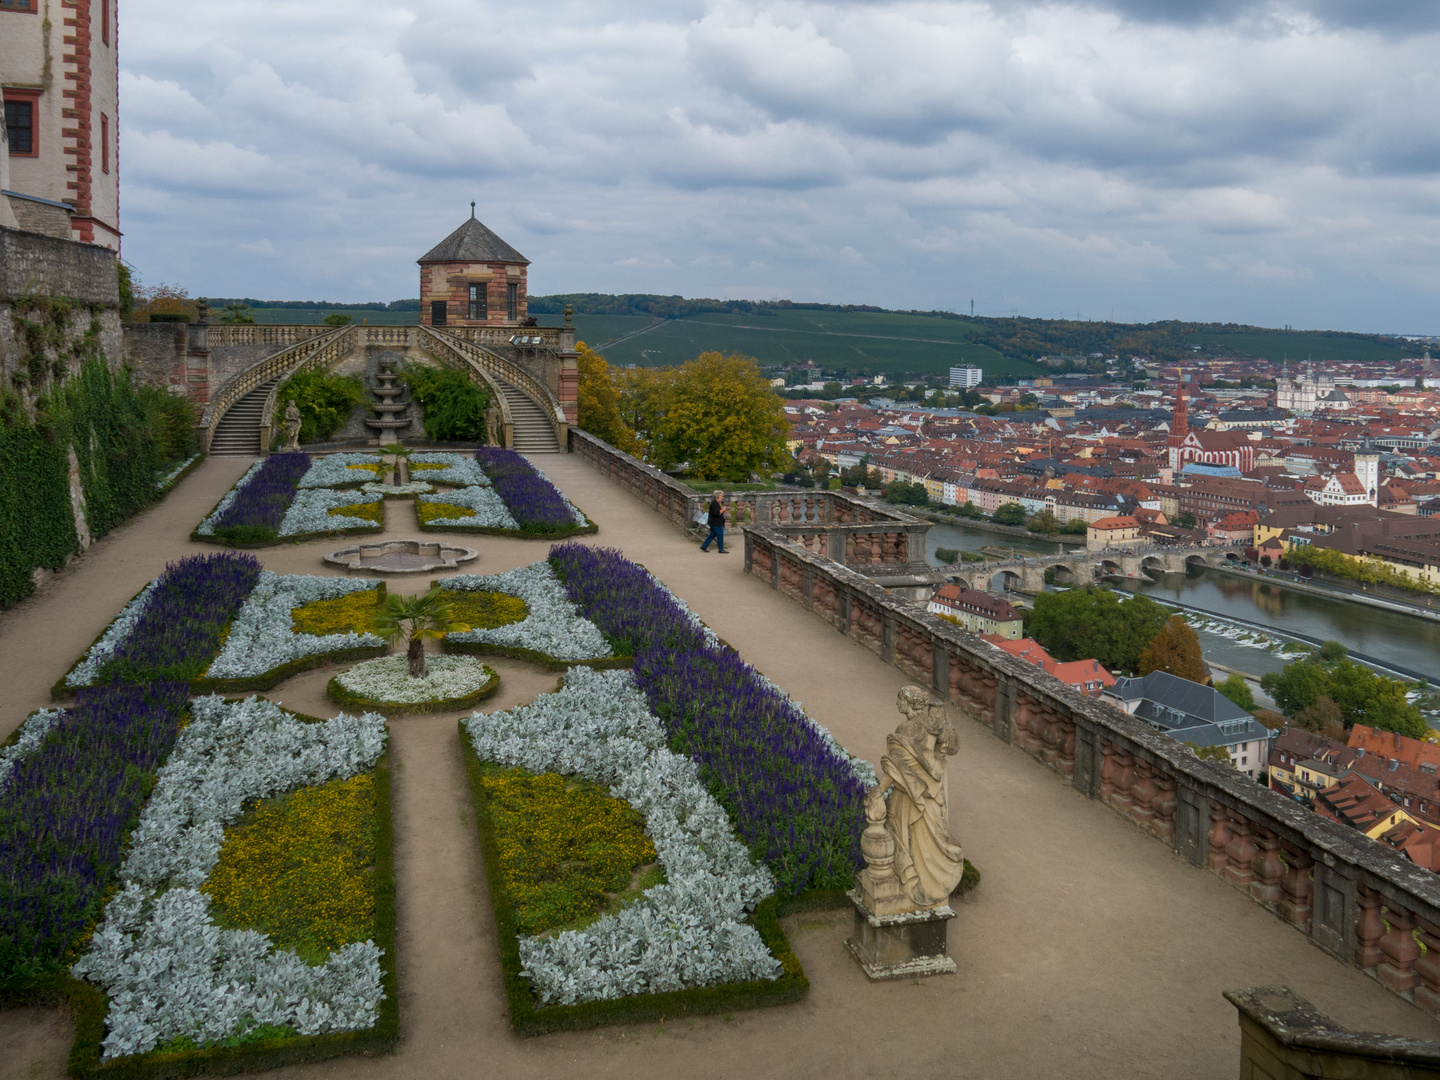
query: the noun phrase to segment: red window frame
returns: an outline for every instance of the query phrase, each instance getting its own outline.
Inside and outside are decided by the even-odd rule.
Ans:
[[[107,47],[110,43],[110,0],[101,0],[101,40]]]
[[[23,13],[37,13],[38,5],[37,0],[0,0],[0,11],[9,11]]]
[[[107,175],[110,171],[110,128],[109,119],[106,114],[100,113],[101,158],[101,172]]]
[[[38,103],[42,92],[37,90],[14,89],[6,88],[3,92],[3,102],[29,102],[31,106],[31,149],[27,152],[10,149],[10,156],[21,158],[39,158],[40,142],[40,122]]]

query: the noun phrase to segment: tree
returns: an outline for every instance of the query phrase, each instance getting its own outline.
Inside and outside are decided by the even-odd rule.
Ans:
[[[1141,653],[1166,623],[1167,610],[1141,594],[1124,600],[1114,591],[1089,585],[1059,593],[1043,593],[1036,597],[1033,609],[1026,617],[1026,630],[1057,659],[1065,662],[1093,657],[1108,669],[1136,670]]]
[[[957,549],[937,548],[935,553],[937,558],[947,564],[953,564],[959,561],[960,553]]]
[[[1254,711],[1256,707],[1252,691],[1244,677],[1237,673],[1231,673],[1228,677],[1216,685],[1216,689],[1224,696],[1238,706],[1248,712]]]
[[[1163,671],[1190,681],[1204,684],[1210,681],[1197,634],[1180,615],[1173,615],[1140,653],[1138,668],[1141,675],[1156,671]]]
[[[245,303],[237,300],[227,303],[218,321],[224,324],[254,324],[252,309]]]
[[[404,640],[407,644],[408,674],[414,678],[423,678],[426,674],[424,640],[428,638],[437,639],[462,625],[455,619],[452,606],[442,598],[441,588],[437,585],[421,596],[411,596],[389,593],[382,609],[375,617],[374,624],[376,631],[390,641]]]
[[[1056,535],[1060,530],[1060,525],[1052,512],[1047,509],[1034,514],[1026,520],[1025,525],[1029,531],[1047,535]]]
[[[1261,677],[1261,687],[1275,702],[1281,711],[1292,717],[1313,705],[1318,697],[1327,693],[1328,687],[1328,674],[1319,664],[1306,660],[1289,664],[1279,673],[1268,673]]]
[[[281,386],[277,395],[277,416],[283,416],[289,401],[295,401],[301,415],[300,441],[311,442],[326,438],[346,422],[354,409],[364,398],[363,387],[358,378],[335,375],[327,371],[311,369],[297,373]]]
[[[1197,522],[1193,513],[1185,512],[1177,515],[1175,519],[1175,525],[1179,528],[1189,530],[1194,530],[1197,526]]]
[[[577,368],[578,374],[577,405],[579,425],[581,429],[628,453],[640,452],[634,433],[625,423],[620,411],[620,398],[606,360],[582,343],[577,344]]]
[[[1302,660],[1290,664],[1279,674],[1271,673],[1262,678],[1261,685],[1282,710],[1304,726],[1337,722],[1347,728],[1359,723],[1416,738],[1425,738],[1430,729],[1416,706],[1406,699],[1406,684],[1381,675],[1331,650],[1327,660],[1323,649]]]
[[[340,313],[329,313],[323,319],[323,324],[331,326],[342,326],[349,325],[352,320],[351,315]]]
[[[431,439],[449,441],[483,441],[486,435],[485,413],[490,403],[489,391],[474,382],[468,374],[457,369],[432,367],[427,365],[411,363],[400,369],[400,377],[414,397],[424,408],[424,425],[427,436]]]
[[[957,511],[959,516],[970,519],[980,519],[985,516],[982,510],[971,501],[967,500]]]
[[[1023,504],[1015,503],[1006,503],[999,506],[992,516],[992,521],[999,524],[1015,526],[1024,525],[1027,517]]]
[[[1066,523],[1064,527],[1061,529],[1061,533],[1067,535],[1086,535],[1088,528],[1087,522],[1080,518],[1076,518]]]
[[[1292,718],[1297,726],[1343,743],[1347,739],[1347,734],[1339,707],[1330,697],[1321,694],[1309,708],[1301,710]]]
[[[183,315],[194,319],[198,312],[198,305],[183,288],[162,283],[148,287],[136,284],[132,287],[135,304],[132,314],[133,321],[148,322],[152,314],[163,315]]]
[[[911,484],[897,481],[890,484],[886,490],[885,498],[888,503],[903,505],[923,506],[928,504],[929,500],[928,493],[924,484],[919,482]]]

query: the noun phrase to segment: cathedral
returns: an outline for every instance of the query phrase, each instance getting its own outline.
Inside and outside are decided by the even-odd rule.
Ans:
[[[1333,377],[1322,373],[1316,374],[1311,365],[1307,364],[1305,373],[1292,378],[1288,372],[1288,363],[1282,366],[1282,374],[1277,380],[1276,407],[1300,416],[1309,416],[1318,411],[1347,411],[1352,407],[1349,398],[1335,386]]]

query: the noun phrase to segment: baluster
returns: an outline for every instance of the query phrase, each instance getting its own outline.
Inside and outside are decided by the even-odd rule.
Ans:
[[[1115,747],[1111,742],[1101,740],[1103,760],[1100,775],[1101,779],[1100,794],[1101,801],[1108,804],[1111,796],[1115,790],[1114,779],[1117,768],[1115,761]]]
[[[1216,872],[1223,872],[1227,866],[1228,860],[1226,849],[1231,838],[1228,815],[1222,804],[1212,803],[1211,808],[1212,827],[1208,839],[1210,850],[1208,862],[1209,868]]]
[[[1313,912],[1312,902],[1313,884],[1310,874],[1315,862],[1306,851],[1288,844],[1283,844],[1283,856],[1286,866],[1280,882],[1284,894],[1280,903],[1280,913],[1285,919],[1308,933],[1311,927]]]
[[[1356,964],[1367,970],[1374,970],[1384,957],[1379,942],[1386,932],[1380,913],[1381,895],[1363,885],[1357,885],[1357,904],[1358,910],[1356,924],[1357,950]]]
[[[1132,819],[1141,825],[1148,828],[1155,817],[1155,812],[1152,805],[1157,790],[1152,777],[1152,765],[1143,759],[1136,759],[1137,779],[1131,790],[1135,803],[1130,812]]]
[[[1413,1001],[1433,1014],[1440,1015],[1440,928],[1425,920],[1418,919],[1418,931],[1426,952],[1414,962],[1414,968],[1422,983],[1414,988]]]
[[[1060,723],[1062,734],[1059,756],[1057,765],[1060,772],[1066,775],[1073,775],[1075,766],[1076,726],[1072,719],[1062,716]]]
[[[1225,849],[1227,860],[1224,875],[1227,881],[1236,886],[1248,886],[1255,876],[1251,865],[1257,850],[1251,838],[1252,825],[1247,819],[1235,812],[1229,812],[1231,839]]]
[[[1123,813],[1128,813],[1134,801],[1132,790],[1135,778],[1134,757],[1130,752],[1117,748],[1115,753],[1116,767],[1113,781],[1114,789],[1109,800],[1111,806]]]
[[[1063,739],[1061,716],[1052,709],[1047,708],[1042,711],[1043,721],[1043,748],[1041,752],[1041,757],[1045,764],[1053,768],[1057,767],[1060,755],[1060,750]]]
[[[1421,981],[1413,966],[1420,956],[1420,949],[1415,940],[1416,918],[1407,910],[1386,900],[1385,908],[1389,929],[1379,943],[1385,958],[1378,966],[1377,976],[1382,983],[1399,992],[1405,993],[1414,989]]]
[[[1279,854],[1280,841],[1278,837],[1268,830],[1256,826],[1254,832],[1259,850],[1250,863],[1255,877],[1248,890],[1255,900],[1272,907],[1279,905],[1284,895],[1280,880],[1285,869]]]
[[[1155,813],[1151,828],[1156,836],[1169,841],[1175,834],[1176,782],[1174,777],[1156,767],[1152,769],[1152,778],[1156,788],[1156,795],[1152,803]]]

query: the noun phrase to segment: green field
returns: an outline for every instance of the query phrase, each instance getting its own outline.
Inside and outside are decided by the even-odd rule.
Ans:
[[[255,324],[319,325],[323,323],[325,316],[331,312],[325,310],[304,308],[256,308],[250,312]],[[353,324],[358,324],[367,319],[370,325],[414,325],[420,322],[420,311],[343,310],[337,309],[336,313],[349,315]],[[212,310],[212,319],[219,319],[219,312]]]
[[[1034,375],[1039,369],[1024,361],[1006,358],[991,348],[968,341],[969,326],[956,321],[892,313],[792,311],[769,314],[705,314],[660,321],[641,317],[576,315],[577,336],[613,363],[652,366],[680,364],[707,350],[755,356],[763,366],[796,365],[812,359],[822,370],[878,374],[920,373],[943,374],[956,364],[973,364],[992,374]],[[554,316],[540,316],[541,324],[556,325],[560,320]]]
[[[1243,356],[1254,356],[1277,362],[1287,359],[1292,362],[1300,361],[1364,363],[1414,358],[1422,352],[1417,346],[1401,339],[1340,332],[1315,331],[1258,330],[1247,328],[1238,332],[1206,329],[1186,335],[1191,344],[1205,345]]]

